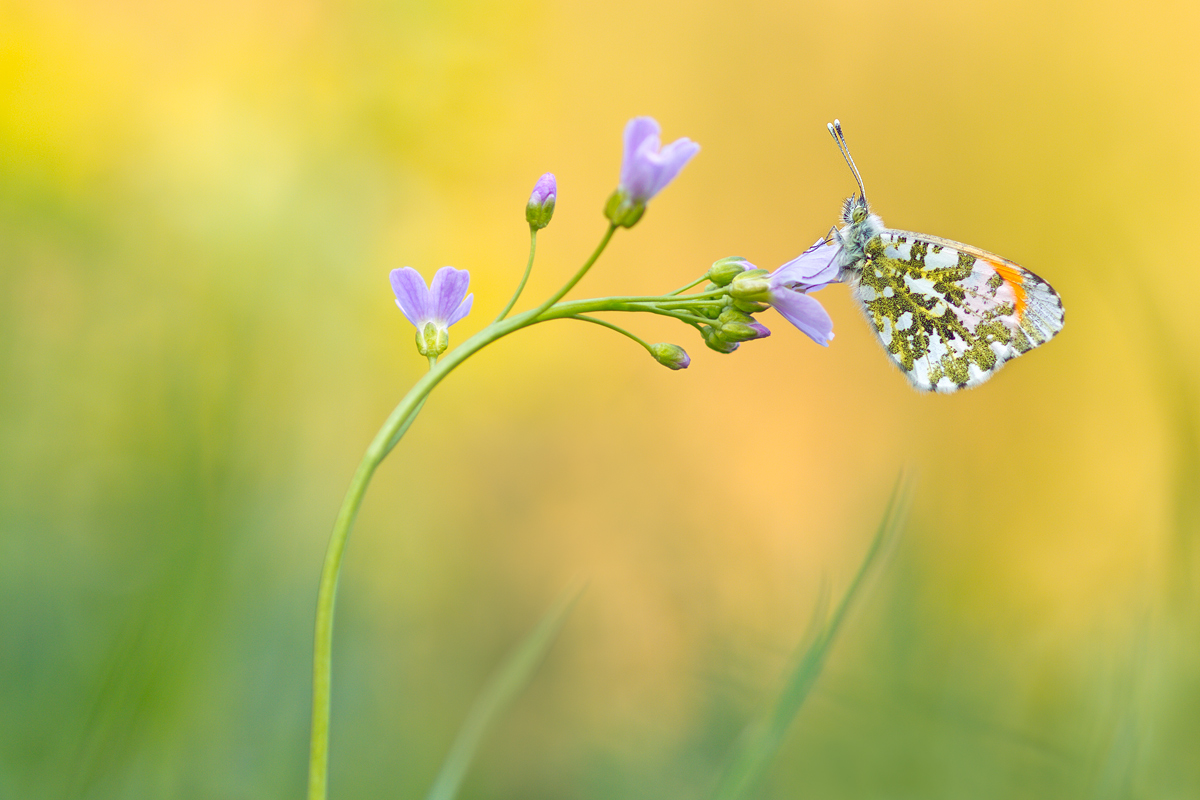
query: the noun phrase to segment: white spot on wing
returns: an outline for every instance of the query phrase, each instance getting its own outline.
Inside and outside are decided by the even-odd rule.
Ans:
[[[929,365],[927,360],[923,358],[914,359],[914,364],[913,369],[906,374],[912,382],[919,387],[927,390],[932,388],[929,378]]]
[[[942,294],[934,288],[934,282],[926,278],[915,278],[907,274],[903,277],[910,292],[915,294],[919,294],[929,298],[940,298]]]
[[[942,340],[940,335],[936,329],[929,333],[929,349],[927,354],[927,358],[931,364],[941,362],[942,358],[948,354],[949,350],[946,344]]]
[[[988,379],[994,370],[985,372],[976,363],[970,363],[968,367],[968,375],[967,386],[976,386]]]

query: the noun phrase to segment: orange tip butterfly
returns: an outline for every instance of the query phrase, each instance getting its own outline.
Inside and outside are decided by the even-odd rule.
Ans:
[[[840,280],[846,282],[887,352],[917,390],[948,393],[985,382],[1006,362],[1048,341],[1063,328],[1064,312],[1060,297],[1045,280],[1011,261],[976,247],[934,236],[887,228],[879,217],[871,212],[860,175],[849,152],[839,120],[827,125],[856,180],[860,193],[845,200],[841,216],[844,226],[835,232]]]

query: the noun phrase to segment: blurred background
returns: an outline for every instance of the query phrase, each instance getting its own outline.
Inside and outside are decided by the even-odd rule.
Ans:
[[[602,204],[616,183],[624,121],[645,113],[704,148],[633,230],[622,233],[573,296],[662,292],[692,280],[718,257],[736,254],[773,269],[825,234],[854,185],[824,126],[839,116],[875,207],[889,225],[972,243],[1028,266],[1060,290],[1068,315],[1063,335],[971,392],[920,397],[891,365],[841,286],[821,292],[838,338],[824,350],[768,312],[775,335],[726,357],[707,350],[691,330],[659,319],[625,320],[647,339],[679,342],[694,356],[689,371],[669,373],[627,339],[565,321],[523,332],[484,351],[442,385],[372,485],[348,551],[337,611],[331,789],[333,798],[421,797],[488,673],[573,580],[589,586],[533,684],[487,738],[465,786],[464,798],[706,798],[740,730],[775,697],[827,581],[835,597],[848,586],[902,468],[918,475],[908,528],[854,610],[757,796],[773,798],[1192,798],[1200,796],[1200,425],[1193,233],[1200,209],[1199,5],[1186,2],[762,3],[298,0],[8,0],[0,19],[0,798],[246,798],[302,796],[307,756],[312,624],[317,578],[334,514],[368,440],[424,367],[386,281],[392,267],[470,269],[476,312],[452,331],[461,342],[505,304],[527,257],[523,203],[542,172],[557,173],[560,193],[523,306],[561,286],[603,234]]]

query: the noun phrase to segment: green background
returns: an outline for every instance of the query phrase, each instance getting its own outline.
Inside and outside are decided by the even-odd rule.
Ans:
[[[575,271],[605,229],[600,209],[616,183],[624,121],[645,113],[704,148],[632,231],[622,232],[574,296],[668,291],[733,253],[773,270],[828,230],[853,182],[823,125],[840,117],[875,208],[889,225],[968,242],[1021,263],[1049,280],[1065,299],[1065,332],[979,388],[953,396],[918,396],[888,361],[842,286],[820,292],[838,337],[823,350],[768,311],[774,336],[722,357],[667,320],[632,320],[647,339],[679,342],[694,356],[687,372],[669,373],[622,336],[568,321],[539,326],[489,348],[446,381],[374,481],[347,553],[335,640],[332,798],[422,796],[488,672],[569,584],[589,585],[535,683],[487,739],[465,786],[464,798],[706,798],[742,726],[775,695],[827,581],[836,595],[848,585],[902,467],[918,475],[908,529],[853,614],[758,796],[770,798],[1192,798],[1200,795],[1200,552],[1200,338],[1196,325],[1200,105],[1197,3],[1064,2],[644,3],[17,0],[0,5],[0,798],[245,798],[301,796],[307,755],[311,630],[319,565],[340,497],[369,438],[424,367],[386,281],[392,267],[470,269],[476,311],[451,331],[460,342],[502,308],[525,263],[524,201],[540,173],[556,172],[560,195],[524,303],[542,299]]]

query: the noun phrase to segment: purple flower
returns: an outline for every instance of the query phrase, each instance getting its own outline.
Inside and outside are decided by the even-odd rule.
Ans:
[[[526,213],[527,222],[536,230],[546,227],[552,218],[556,202],[557,189],[555,176],[551,173],[546,173],[537,181],[527,204]]]
[[[796,327],[819,344],[826,346],[833,337],[832,320],[818,301],[808,295],[838,281],[839,268],[836,262],[837,247],[821,239],[799,256],[774,271],[768,278],[767,302]]]
[[[681,138],[663,147],[660,140],[661,129],[659,124],[651,117],[635,117],[627,123],[624,133],[624,153],[617,190],[607,203],[605,213],[613,224],[630,227],[639,220],[645,208],[645,204],[673,180],[687,163],[700,149],[699,145],[686,138]]]
[[[700,149],[699,145],[686,138],[681,138],[662,148],[660,139],[661,129],[657,121],[649,117],[636,117],[627,123],[624,133],[624,154],[618,188],[635,202],[647,202],[673,180],[687,163]]]
[[[467,294],[470,272],[447,266],[438,270],[428,288],[419,273],[411,267],[391,270],[390,278],[398,306],[405,316],[417,329],[417,346],[422,355],[440,355],[448,345],[448,328],[465,317],[471,310],[474,294]]]

